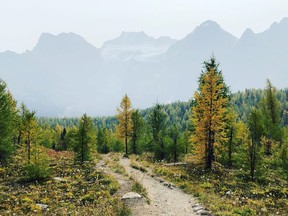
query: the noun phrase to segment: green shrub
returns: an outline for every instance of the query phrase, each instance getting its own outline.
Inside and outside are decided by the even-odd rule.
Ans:
[[[24,167],[25,174],[24,179],[24,180],[28,182],[35,181],[42,181],[48,179],[50,175],[50,171],[49,166],[46,160],[41,160],[35,163],[26,164]]]
[[[255,215],[255,213],[252,209],[248,208],[246,208],[241,210],[239,209],[234,210],[234,212],[233,213],[237,215],[246,216],[250,216]]]

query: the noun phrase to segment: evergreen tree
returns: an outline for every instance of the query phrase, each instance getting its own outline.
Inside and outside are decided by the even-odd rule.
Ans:
[[[179,126],[175,125],[174,125],[169,128],[169,136],[173,143],[172,145],[172,149],[173,161],[175,163],[178,161],[180,153],[179,150],[180,150],[179,141],[181,135],[180,133]]]
[[[217,74],[218,78],[218,84],[222,84],[223,85],[219,93],[222,96],[220,97],[227,98],[229,102],[231,98],[231,93],[229,87],[225,82],[224,79],[222,72],[219,68],[219,64],[214,56],[214,54],[211,58],[203,63],[204,67],[204,72],[203,70],[200,76],[199,83],[200,84],[204,84],[205,82],[204,78],[206,73],[212,69],[212,67],[216,76]]]
[[[131,116],[133,111],[131,107],[131,103],[129,98],[126,93],[126,95],[123,98],[120,104],[120,107],[116,109],[118,110],[117,118],[119,122],[119,123],[116,127],[117,133],[120,139],[124,140],[125,144],[125,153],[127,157],[128,155],[128,141],[131,134],[131,125],[132,127],[131,120]]]
[[[149,127],[152,134],[154,147],[154,153],[155,159],[160,160],[164,160],[165,158],[164,138],[166,133],[167,125],[166,121],[167,115],[164,111],[161,105],[157,103],[152,110],[149,116],[148,121]]]
[[[253,109],[250,115],[248,120],[249,136],[250,140],[248,141],[247,146],[249,156],[250,170],[250,176],[253,181],[255,177],[255,170],[257,165],[258,165],[260,158],[261,157],[259,153],[260,149],[260,144],[261,138],[263,134],[263,126],[260,112],[258,110],[254,109]]]
[[[232,156],[232,155],[234,144],[236,129],[236,121],[237,115],[232,108],[230,108],[227,114],[227,129],[228,147],[228,161],[227,165],[231,167],[233,163]]]
[[[37,113],[34,111],[30,111],[27,109],[25,109],[23,121],[21,127],[22,125],[22,130],[21,128],[23,138],[22,141],[26,144],[27,150],[27,154],[28,164],[30,163],[31,159],[31,153],[33,148],[36,148],[38,135],[39,135],[39,129],[36,117],[35,114]]]
[[[272,146],[273,140],[281,142],[282,140],[282,133],[280,122],[281,122],[280,115],[280,103],[277,98],[276,95],[276,89],[272,84],[270,80],[267,80],[267,85],[265,90],[265,94],[261,104],[263,118],[264,120],[265,134],[267,138],[265,144],[264,142],[265,148],[265,154],[267,155],[271,155],[272,153]]]
[[[100,154],[101,153],[107,154],[109,151],[109,147],[108,130],[105,128],[100,128],[98,129],[97,138],[97,150]]]
[[[79,122],[78,130],[76,139],[77,137],[74,149],[76,158],[75,157],[76,160],[81,162],[82,164],[84,161],[88,161],[90,158],[90,145],[92,144],[93,138],[93,124],[91,118],[84,114],[79,121]]]
[[[24,103],[21,103],[21,105],[19,109],[18,125],[18,131],[17,144],[20,145],[21,143],[22,133],[24,120],[25,118],[25,114],[28,110]]]
[[[2,81],[0,79],[0,164],[3,163],[7,163],[12,154],[14,149],[13,142],[16,127],[17,113],[16,101],[12,98],[12,95],[8,92],[6,88],[6,84]]]
[[[195,106],[192,108],[193,112],[193,118],[194,132],[191,138],[192,143],[195,145],[195,151],[196,155],[200,160],[204,160],[207,169],[212,169],[212,161],[215,160],[215,150],[220,147],[226,139],[225,136],[225,127],[226,125],[225,118],[227,111],[228,100],[228,96],[226,93],[227,89],[225,87],[222,75],[221,73],[215,73],[215,69],[212,63],[212,66],[208,67],[205,72],[203,72],[199,80],[199,90],[195,94]]]
[[[67,144],[65,139],[66,135],[67,132],[65,127],[64,127],[61,133],[60,137],[61,145],[61,149],[66,150],[67,150]]]
[[[132,147],[131,149],[133,154],[135,154],[139,153],[139,149],[138,142],[142,134],[144,127],[144,121],[141,115],[139,110],[137,109],[135,112],[134,110],[131,116],[131,124],[132,122],[131,131],[131,143]]]

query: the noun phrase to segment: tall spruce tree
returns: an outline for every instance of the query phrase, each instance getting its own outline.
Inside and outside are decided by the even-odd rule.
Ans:
[[[131,103],[129,98],[126,93],[126,95],[123,98],[120,104],[120,107],[116,109],[118,110],[117,118],[119,122],[119,123],[116,127],[117,133],[119,138],[125,141],[125,156],[128,156],[128,143],[131,133],[131,125],[132,127],[131,121],[131,117],[133,110],[131,107]]]
[[[180,129],[179,125],[174,125],[169,128],[169,136],[172,140],[173,144],[172,143],[172,147],[171,151],[172,149],[173,162],[176,163],[178,161],[180,153],[179,150],[180,150],[179,141],[181,135],[180,131],[179,127]]]
[[[131,116],[131,124],[132,122],[131,129],[131,149],[133,154],[137,154],[139,153],[139,149],[138,142],[142,134],[144,127],[144,122],[143,118],[140,113],[139,109],[138,109],[134,111],[133,112]]]
[[[101,153],[107,154],[109,151],[109,145],[108,134],[108,130],[105,128],[100,128],[98,129],[97,138],[97,150],[100,154]]]
[[[260,149],[260,144],[261,138],[263,134],[263,125],[262,121],[261,114],[259,111],[254,108],[251,113],[248,120],[249,136],[250,139],[247,144],[248,144],[247,148],[249,157],[250,169],[250,176],[253,181],[254,181],[255,177],[255,172],[256,166],[257,166],[261,156],[259,153]]]
[[[27,154],[28,164],[30,164],[31,158],[31,153],[34,148],[35,150],[35,148],[37,144],[39,133],[39,129],[36,117],[36,112],[34,111],[30,111],[27,109],[25,109],[24,118],[23,117],[22,127],[21,132],[22,130],[22,142],[24,142],[27,148]]]
[[[283,142],[282,141],[282,131],[280,123],[281,123],[280,112],[280,103],[276,96],[276,89],[272,84],[270,80],[267,80],[267,84],[266,86],[263,100],[261,102],[261,107],[264,123],[265,135],[267,138],[264,144],[265,146],[265,154],[268,156],[272,154],[272,145],[273,141]]]
[[[218,65],[215,66],[214,58],[210,58],[210,62],[204,62],[205,68],[207,70],[203,71],[199,80],[199,89],[195,93],[195,105],[192,109],[193,115],[192,119],[194,127],[194,132],[191,138],[192,143],[195,145],[195,153],[198,159],[202,160],[205,164],[207,169],[211,169],[213,160],[215,160],[215,150],[223,145],[223,144],[226,139],[225,128],[226,124],[225,120],[226,120],[227,109],[229,96],[227,90],[222,74],[217,69]]]
[[[18,120],[18,131],[17,144],[19,145],[21,144],[23,129],[23,125],[25,117],[25,114],[28,110],[24,103],[22,101],[20,108],[19,107]]]
[[[93,123],[90,117],[89,117],[85,114],[84,114],[79,121],[78,131],[76,137],[77,137],[74,149],[75,153],[75,158],[76,160],[81,162],[82,164],[84,161],[88,161],[90,158],[90,145],[92,144],[93,130]]]
[[[13,140],[16,130],[17,111],[16,102],[12,97],[12,96],[7,90],[6,83],[0,80],[0,163],[6,164],[11,156],[13,152],[14,148],[13,144]]]
[[[156,160],[164,160],[165,158],[164,138],[166,134],[167,124],[166,120],[167,116],[162,107],[158,102],[153,108],[151,112],[148,117],[148,122],[150,130],[152,134],[154,147],[154,156]]]
[[[236,127],[237,121],[236,123],[237,115],[234,110],[230,107],[228,110],[227,117],[227,130],[228,146],[228,160],[227,165],[231,167],[233,164],[232,154],[233,152],[234,143],[236,131]]]

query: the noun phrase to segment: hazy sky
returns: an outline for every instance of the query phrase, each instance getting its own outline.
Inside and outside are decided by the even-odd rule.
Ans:
[[[44,0],[0,0],[0,51],[10,50],[18,52],[22,52],[33,48],[42,32],[49,32],[55,34],[63,32],[74,32],[79,34],[97,47],[101,47],[105,40],[112,39],[119,35],[123,31],[144,31],[149,35],[156,37],[163,36],[169,36],[177,39],[181,39],[193,30],[196,26],[209,19],[216,21],[226,30],[239,37],[248,26],[256,32],[260,32],[268,28],[275,21],[279,22],[284,17],[288,17],[288,0],[187,0]]]

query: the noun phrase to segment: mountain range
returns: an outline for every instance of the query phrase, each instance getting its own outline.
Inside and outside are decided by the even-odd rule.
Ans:
[[[288,46],[288,18],[284,18],[278,23],[273,23],[269,29],[260,33],[254,33],[251,29],[247,29],[239,39],[223,29],[216,22],[208,20],[197,27],[189,34],[181,40],[177,40],[166,37],[154,38],[142,32],[122,32],[120,36],[112,40],[106,41],[101,48],[97,48],[75,33],[62,33],[56,36],[45,32],[41,35],[37,44],[32,50],[19,54],[9,51],[0,53],[0,78],[7,82],[9,89],[18,101],[23,101],[31,109],[36,110],[39,116],[79,116],[85,112],[94,116],[115,114],[116,109],[125,93],[130,97],[134,107],[141,108],[152,106],[155,102],[168,103],[179,100],[186,101],[192,97],[194,92],[197,88],[197,81],[203,66],[202,62],[214,55],[219,62],[226,81],[232,91],[243,90],[247,88],[263,88],[268,77],[277,88],[287,88],[288,72],[287,54]]]

